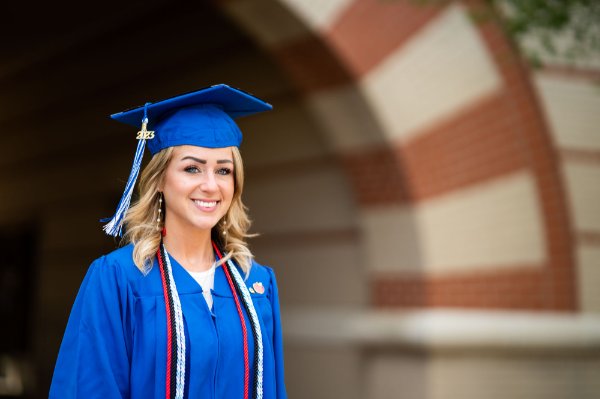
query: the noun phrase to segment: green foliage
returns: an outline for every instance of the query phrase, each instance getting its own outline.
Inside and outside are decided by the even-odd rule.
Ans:
[[[529,45],[523,46],[527,56],[536,64],[540,64],[542,59],[551,58],[557,60],[572,62],[584,61],[591,58],[600,56],[600,0],[487,0],[501,13],[503,22],[508,33],[514,37],[522,45],[525,41]]]
[[[491,12],[499,17],[507,32],[511,36],[520,44],[526,57],[530,59],[534,66],[542,64],[544,59],[551,59],[566,62],[572,64],[586,61],[592,59],[600,60],[600,0],[482,0],[490,6],[485,10],[477,7],[471,13],[471,17],[474,23],[484,23],[492,18]],[[449,0],[407,0],[416,5],[425,6],[442,6],[453,2]],[[405,0],[379,0],[383,1],[407,1]]]

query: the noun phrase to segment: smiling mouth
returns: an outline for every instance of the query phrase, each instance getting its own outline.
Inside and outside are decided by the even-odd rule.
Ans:
[[[199,207],[207,209],[211,209],[216,207],[216,205],[221,201],[209,201],[197,200],[193,200],[194,203]]]

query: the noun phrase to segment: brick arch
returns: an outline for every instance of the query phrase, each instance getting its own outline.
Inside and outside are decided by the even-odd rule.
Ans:
[[[414,265],[395,267],[392,253],[385,258],[375,254],[368,263],[391,262],[391,266],[381,269],[369,265],[372,303],[377,306],[408,307],[446,306],[514,309],[572,310],[577,308],[572,240],[565,193],[554,148],[526,66],[518,56],[518,52],[493,18],[475,24],[476,34],[493,66],[499,82],[473,100],[442,114],[432,122],[419,120],[399,135],[393,116],[380,110],[386,87],[375,75],[387,73],[388,64],[393,57],[410,58],[425,35],[434,36],[437,23],[457,6],[416,6],[407,1],[381,2],[373,0],[338,1],[326,10],[315,10],[301,1],[257,2],[239,0],[220,3],[224,10],[235,19],[278,61],[325,130],[352,185],[357,202],[365,213],[393,207],[407,209],[408,218],[393,216],[404,220],[403,235],[412,237],[415,247],[427,247],[428,237],[422,235],[415,209],[454,193],[461,193],[513,175],[524,174],[531,178],[533,190],[531,197],[539,212],[541,249],[544,255],[539,260],[496,267],[474,268],[439,274],[416,270]],[[380,224],[371,229],[367,220],[361,227],[367,252],[381,252],[375,244],[379,235],[387,234]],[[468,15],[484,15],[490,11],[479,1],[469,1],[460,6]],[[417,249],[408,262],[427,262]],[[445,110],[443,100],[437,107]]]

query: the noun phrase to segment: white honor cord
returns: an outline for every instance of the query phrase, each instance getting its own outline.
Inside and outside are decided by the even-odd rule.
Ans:
[[[230,259],[227,262],[237,283],[240,288],[244,300],[248,305],[250,316],[254,325],[256,326],[257,340],[256,344],[258,347],[258,357],[257,366],[258,368],[256,385],[257,387],[257,399],[263,399],[263,347],[262,334],[259,320],[253,303],[250,294],[246,285],[238,270]]]
[[[167,271],[169,278],[175,316],[175,321],[178,352],[177,353],[176,386],[175,399],[183,399],[185,386],[186,352],[186,344],[182,312],[180,300],[172,272],[172,269],[169,256],[163,244],[166,261]]]

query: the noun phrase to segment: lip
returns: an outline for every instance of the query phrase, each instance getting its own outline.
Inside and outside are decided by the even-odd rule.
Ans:
[[[220,200],[212,199],[192,199],[192,201],[194,205],[197,209],[201,210],[204,212],[211,212],[216,210],[220,204],[221,202]]]

